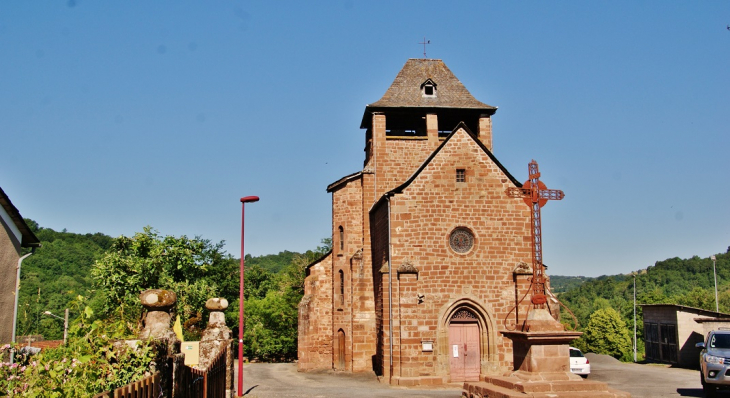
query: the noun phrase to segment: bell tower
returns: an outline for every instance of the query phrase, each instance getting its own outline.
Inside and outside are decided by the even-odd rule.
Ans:
[[[375,103],[366,105],[360,128],[366,129],[365,168],[374,173],[375,198],[403,183],[439,145],[441,141],[461,122],[492,152],[491,116],[495,114],[497,108],[476,100],[441,60],[433,59],[409,59],[381,99]]]

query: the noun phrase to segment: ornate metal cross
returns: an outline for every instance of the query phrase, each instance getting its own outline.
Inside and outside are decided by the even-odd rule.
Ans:
[[[545,285],[545,281],[544,268],[542,260],[541,215],[541,207],[545,205],[548,200],[560,200],[564,198],[564,193],[560,190],[547,189],[546,185],[539,180],[540,175],[537,162],[533,160],[528,164],[529,178],[524,184],[522,188],[513,187],[507,189],[507,194],[512,197],[523,198],[526,204],[531,207],[532,232],[533,276],[532,284],[533,290],[531,300],[532,304],[537,308],[543,308],[547,300]]]

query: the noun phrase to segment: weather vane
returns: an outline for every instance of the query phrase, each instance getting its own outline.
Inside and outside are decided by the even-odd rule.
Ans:
[[[426,45],[431,43],[429,39],[428,42],[424,36],[423,42],[419,42],[418,44],[423,44],[424,50],[423,55],[425,60],[427,58],[426,55]]]

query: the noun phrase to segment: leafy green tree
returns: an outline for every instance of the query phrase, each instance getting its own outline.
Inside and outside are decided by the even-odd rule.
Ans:
[[[303,296],[305,272],[307,265],[320,258],[331,250],[331,239],[322,239],[322,245],[316,249],[292,256],[290,262],[276,274],[270,274],[256,265],[249,267],[249,259],[246,260],[245,317],[244,348],[246,356],[270,361],[295,358],[297,353],[298,311],[298,305]],[[225,313],[229,325],[237,325],[239,303],[237,299]],[[248,279],[251,274],[252,280]]]
[[[91,272],[101,295],[100,317],[125,320],[131,323],[139,318],[141,310],[138,297],[141,292],[148,289],[166,289],[175,292],[178,298],[177,313],[182,318],[185,331],[193,337],[199,333],[203,321],[204,304],[207,299],[218,295],[218,284],[210,278],[211,270],[226,264],[225,258],[222,253],[222,243],[214,244],[198,237],[191,239],[186,237],[162,236],[150,227],[145,227],[143,232],[135,234],[132,238],[122,236],[115,239],[110,249],[94,263]]]
[[[41,241],[42,247],[36,250],[34,254],[23,261],[21,272],[18,325],[17,332],[19,336],[30,334],[42,334],[45,339],[61,339],[63,335],[63,322],[41,314],[45,311],[49,311],[59,316],[63,316],[65,308],[71,308],[71,320],[78,316],[70,304],[79,295],[89,295],[92,288],[90,273],[91,266],[111,245],[113,238],[101,233],[89,234],[79,234],[67,232],[58,232],[48,228],[42,228],[33,220],[25,219],[26,223]]]
[[[633,347],[629,332],[625,323],[617,312],[613,308],[607,307],[596,311],[591,316],[583,336],[583,340],[585,344],[584,348],[588,351],[600,354],[606,354],[618,359],[631,355]]]
[[[714,292],[697,286],[691,290],[683,294],[677,295],[676,300],[677,304],[698,308],[713,310],[715,309],[715,301]]]
[[[255,298],[246,301],[246,325],[244,337],[244,344],[247,356],[260,358],[266,360],[290,359],[296,356],[297,348],[297,323],[298,311],[297,304],[290,300],[285,296],[276,291],[269,291],[263,299]]]

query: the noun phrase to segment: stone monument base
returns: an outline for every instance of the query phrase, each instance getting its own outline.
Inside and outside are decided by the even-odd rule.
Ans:
[[[578,376],[579,380],[569,379],[565,373],[554,374],[543,374],[543,380],[523,380],[515,376],[506,376],[486,377],[485,381],[479,382],[468,382],[464,384],[461,397],[470,398],[554,398],[558,397],[565,398],[583,398],[587,397],[596,398],[629,398],[630,394],[625,392],[608,388],[606,383],[594,381],[584,380]]]
[[[462,398],[523,398],[527,397],[542,398],[576,398],[580,397],[603,398],[630,398],[629,393],[609,388],[606,383],[586,380],[570,372],[569,342],[580,336],[581,332],[567,331],[543,309],[539,309],[526,321],[522,331],[505,331],[500,333],[513,341],[514,370],[500,376],[485,376],[482,382],[467,382],[463,385]]]

